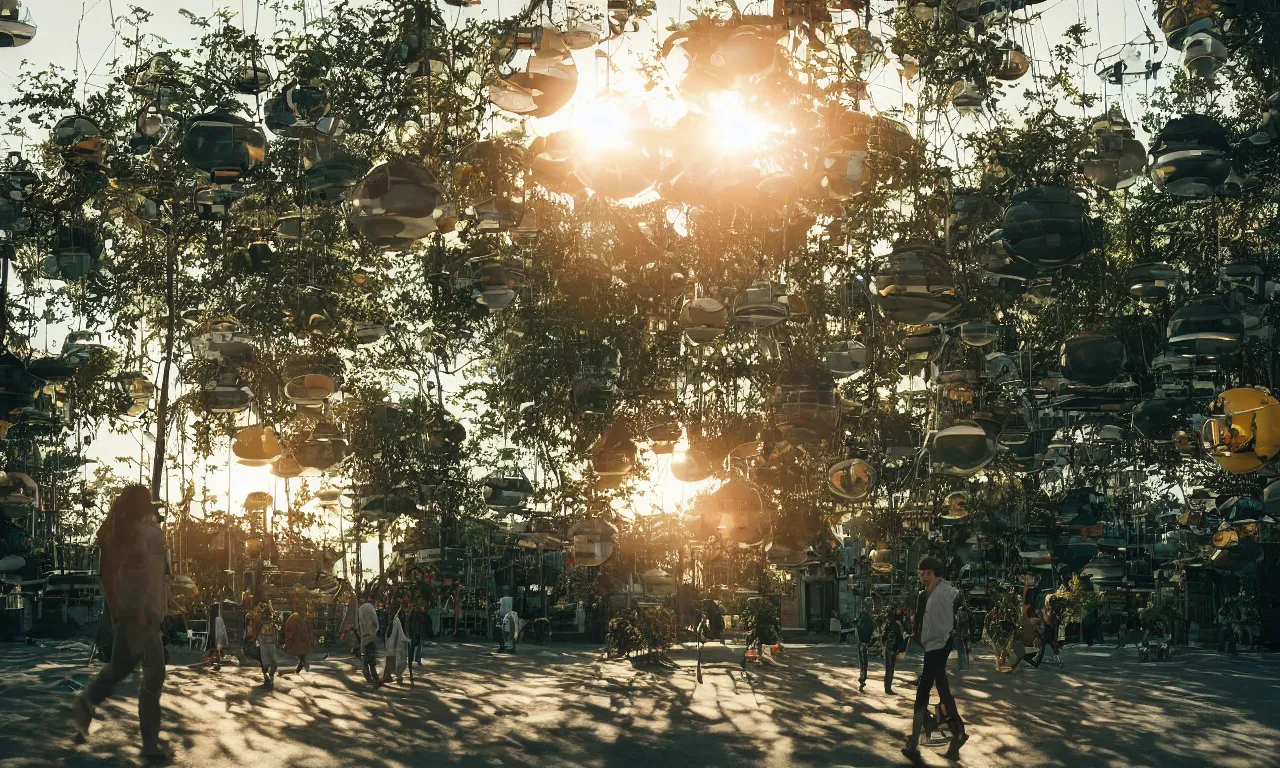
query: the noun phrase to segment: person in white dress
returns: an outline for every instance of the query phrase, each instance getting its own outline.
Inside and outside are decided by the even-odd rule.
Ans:
[[[408,662],[408,637],[403,628],[401,617],[402,611],[397,609],[388,630],[386,650],[386,658],[381,682],[389,683],[393,673],[398,683],[403,683],[403,672]]]

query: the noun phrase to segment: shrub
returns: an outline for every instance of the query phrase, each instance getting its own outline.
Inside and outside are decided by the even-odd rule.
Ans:
[[[610,620],[606,632],[606,652],[609,657],[624,658],[642,647],[643,639],[638,628],[634,625],[632,613],[629,611]]]
[[[1019,590],[1012,588],[999,593],[993,607],[987,614],[984,622],[983,637],[989,643],[998,658],[1010,648],[1020,626],[1022,611],[1022,601]]]
[[[765,598],[754,598],[747,601],[741,615],[747,635],[746,640],[749,647],[757,644],[766,645],[778,642],[780,631],[780,618],[777,608],[772,600]]]
[[[673,632],[674,616],[668,609],[657,607],[643,607],[625,611],[609,621],[606,633],[606,649],[609,656],[622,658],[642,650],[652,654],[668,648],[674,640]]]

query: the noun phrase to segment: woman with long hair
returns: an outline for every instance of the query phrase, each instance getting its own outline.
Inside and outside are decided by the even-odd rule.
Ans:
[[[98,535],[104,596],[113,621],[113,647],[111,660],[73,701],[73,719],[80,738],[87,738],[95,709],[141,664],[142,682],[139,692],[139,716],[143,757],[168,757],[172,754],[159,740],[161,712],[160,697],[165,675],[164,648],[161,633],[163,619],[168,607],[167,554],[164,532],[159,527],[150,490],[139,484],[125,488],[114,500]]]

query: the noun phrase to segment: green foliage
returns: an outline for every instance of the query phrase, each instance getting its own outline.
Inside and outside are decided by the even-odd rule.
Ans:
[[[780,638],[780,618],[778,610],[773,600],[766,598],[758,598],[747,601],[740,615],[743,625],[746,630],[746,642],[749,647],[759,644],[768,645],[778,642]]]
[[[606,632],[606,652],[610,657],[624,658],[641,651],[652,654],[662,651],[669,647],[674,640],[674,615],[666,608],[645,606],[627,610],[610,620]]]
[[[1022,600],[1020,591],[1016,588],[1004,588],[996,593],[993,606],[986,616],[983,628],[983,639],[991,645],[998,658],[1008,652],[1019,629],[1022,618]]]
[[[1063,616],[1066,623],[1078,623],[1089,613],[1100,608],[1103,602],[1102,594],[1090,587],[1086,589],[1086,583],[1082,582],[1078,575],[1073,575],[1069,584],[1060,586],[1055,596],[1063,599],[1064,603]]]

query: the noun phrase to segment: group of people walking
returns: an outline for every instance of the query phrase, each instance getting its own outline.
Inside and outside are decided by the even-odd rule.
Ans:
[[[391,681],[392,677],[402,684],[404,672],[408,669],[412,683],[411,663],[421,664],[421,648],[429,623],[428,613],[422,604],[413,604],[406,598],[393,605],[394,611],[388,612],[381,603],[365,602],[360,604],[353,593],[342,626],[343,637],[351,638],[353,653],[361,657],[364,677],[376,688]],[[381,675],[378,671],[378,640],[383,641],[385,648],[385,660]]]

